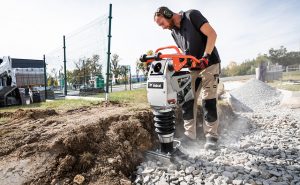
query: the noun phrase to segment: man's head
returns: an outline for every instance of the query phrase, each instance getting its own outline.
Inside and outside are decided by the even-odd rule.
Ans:
[[[169,9],[166,7],[159,7],[155,13],[154,16],[154,21],[160,26],[164,29],[170,29],[170,30],[175,26],[173,18],[174,13]]]

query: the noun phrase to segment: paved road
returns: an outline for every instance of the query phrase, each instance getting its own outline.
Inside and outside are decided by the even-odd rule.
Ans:
[[[127,84],[126,87],[123,83],[123,85],[117,85],[112,87],[112,92],[124,91],[125,90],[130,90],[130,85]],[[131,85],[131,88],[132,90],[141,88],[145,88],[146,86],[146,82],[142,83],[136,83]],[[111,92],[111,87],[109,87],[109,92]]]
[[[109,91],[110,93],[112,89],[112,92],[117,92],[121,91],[130,90],[130,85],[126,84],[126,87],[123,83],[122,85],[115,85],[111,87],[109,87]],[[142,82],[144,83],[136,83],[131,85],[131,90],[142,88],[145,88],[146,86],[146,82]],[[64,96],[63,91],[55,91],[55,99],[62,99],[66,96]],[[70,96],[79,96],[79,90],[68,90],[67,95]]]

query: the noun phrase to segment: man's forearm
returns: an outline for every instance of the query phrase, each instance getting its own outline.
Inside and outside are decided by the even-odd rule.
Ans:
[[[214,48],[216,40],[217,35],[214,33],[213,33],[207,37],[207,42],[205,50],[205,53],[210,54],[211,54]]]
[[[210,25],[209,23],[206,23],[201,26],[200,30],[203,34],[207,36],[207,41],[205,51],[205,53],[210,54],[211,54],[214,48],[217,36],[216,32],[215,31]]]

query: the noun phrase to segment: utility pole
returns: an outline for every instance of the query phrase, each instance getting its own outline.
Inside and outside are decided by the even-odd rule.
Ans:
[[[109,7],[109,26],[108,41],[107,61],[107,65],[106,80],[106,96],[105,98],[107,102],[108,100],[109,83],[110,67],[110,57],[111,51],[110,53],[111,36],[112,38],[111,33],[111,28],[112,12],[112,4],[110,4]]]
[[[85,65],[85,61],[83,59],[83,63],[84,77],[84,89],[86,86],[86,72]]]
[[[44,79],[45,93],[45,101],[47,98],[47,79],[46,68],[45,55],[43,55],[44,65]]]
[[[125,75],[124,81],[125,85],[125,90],[127,90],[127,85],[126,87],[127,81],[127,67],[126,66],[122,66],[124,67]]]
[[[66,49],[65,38],[65,34],[63,37],[63,43],[64,57],[64,95],[67,96],[67,82],[66,67]]]
[[[131,70],[130,65],[128,65],[129,71],[129,78],[130,82],[129,80],[130,86],[130,90],[132,90],[132,86],[131,77]]]
[[[111,93],[112,91],[112,83],[113,75],[112,77],[113,74],[111,72],[112,70],[111,63],[110,61],[110,74],[111,82],[110,80],[111,88]]]

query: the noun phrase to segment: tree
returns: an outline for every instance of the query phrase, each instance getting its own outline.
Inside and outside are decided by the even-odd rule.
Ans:
[[[278,49],[271,48],[269,51],[269,55],[265,54],[261,55],[259,54],[256,58],[256,59],[251,60],[247,60],[240,64],[234,65],[236,64],[232,65],[232,64],[225,68],[222,68],[222,75],[223,77],[227,76],[246,75],[251,74],[255,74],[255,68],[261,66],[266,65],[270,63],[270,61],[274,64],[278,64],[283,66],[284,67],[291,65],[299,65],[300,57],[300,53],[299,51],[295,52],[296,51],[288,52],[287,49],[283,46],[282,46]]]
[[[52,68],[50,73],[51,79],[50,78],[51,86],[58,86],[55,84],[57,84],[59,76],[60,75],[56,68]]]
[[[137,82],[139,82],[139,75],[141,68],[140,70],[140,65],[141,63],[139,59],[137,59],[136,62],[136,70],[135,68],[137,77]]]
[[[88,72],[93,76],[99,76],[103,77],[102,74],[102,66],[99,61],[100,61],[100,56],[98,55],[93,55],[92,58],[87,58],[86,63],[86,67]]]
[[[114,76],[116,83],[118,83],[118,78],[121,73],[121,71],[119,63],[120,60],[119,55],[115,54],[112,55],[111,64],[111,70]]]
[[[299,66],[300,62],[299,63],[300,59],[300,54],[299,50],[298,52],[291,51],[293,52],[289,52],[287,53],[285,58],[286,62],[286,66],[291,65],[295,65]]]
[[[129,74],[129,69],[127,65],[123,65],[121,66],[120,67],[120,75],[124,80],[125,84],[128,80],[127,77],[128,72]]]
[[[56,81],[54,77],[50,76],[49,77],[47,81],[47,85],[50,86],[58,87],[56,86],[58,86],[58,82],[57,79]]]
[[[288,65],[283,61],[285,61],[284,59],[287,53],[287,49],[283,46],[280,46],[280,48],[276,50],[276,49],[271,48],[269,51],[269,58],[274,64],[277,63],[282,65],[284,66]]]
[[[75,67],[75,68],[72,72],[68,73],[67,71],[67,76],[70,75],[72,76],[67,77],[73,85],[76,84],[84,84],[85,81],[88,85],[92,77],[98,76],[103,77],[102,72],[102,65],[99,61],[100,59],[99,55],[94,55],[90,58],[81,58],[77,60],[79,61],[74,61]]]
[[[150,65],[144,62],[142,63],[141,61],[139,67],[141,71],[142,69],[143,74],[145,77],[148,76],[149,66]],[[149,56],[150,55],[153,55],[154,54],[153,50],[149,50],[145,53]]]
[[[73,84],[73,72],[71,70],[67,70],[67,80],[68,84]]]

